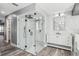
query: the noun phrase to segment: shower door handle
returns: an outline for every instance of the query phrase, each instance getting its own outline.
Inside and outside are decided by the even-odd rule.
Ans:
[[[23,37],[26,38],[26,27],[24,25],[24,32]]]

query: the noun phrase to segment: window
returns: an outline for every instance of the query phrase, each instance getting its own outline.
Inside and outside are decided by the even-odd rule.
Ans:
[[[3,32],[3,25],[0,25],[0,32]]]

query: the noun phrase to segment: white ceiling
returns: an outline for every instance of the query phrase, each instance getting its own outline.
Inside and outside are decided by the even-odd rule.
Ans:
[[[15,11],[25,7],[29,5],[30,4],[32,3],[15,3],[19,5],[17,6],[15,6],[11,3],[0,3],[0,16],[4,16],[9,14]],[[2,14],[1,11],[2,11],[6,12]]]
[[[72,10],[74,3],[38,3],[37,6],[38,9],[41,9],[48,14],[50,14],[58,12],[62,12],[70,10]]]
[[[54,13],[52,12],[57,12],[61,11],[61,12],[68,9],[72,9],[72,7],[74,3],[38,3],[36,4],[38,9],[40,8],[47,12],[49,14]],[[15,3],[19,5],[20,6],[15,6],[11,4],[13,3],[0,3],[0,16],[4,16],[9,14],[15,11],[25,7],[31,4],[33,3]],[[1,10],[2,11],[6,12],[3,14],[1,14]]]

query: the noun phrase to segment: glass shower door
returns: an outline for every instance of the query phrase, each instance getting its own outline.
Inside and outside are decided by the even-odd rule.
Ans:
[[[26,44],[27,46],[26,51],[27,51],[35,55],[36,55],[35,48],[36,44],[35,46],[35,24],[34,19],[25,19],[27,20],[26,23]]]

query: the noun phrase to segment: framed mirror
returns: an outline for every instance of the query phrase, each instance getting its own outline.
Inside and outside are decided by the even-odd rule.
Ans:
[[[64,31],[65,29],[65,23],[64,16],[57,16],[59,17],[54,17],[53,20],[53,30],[56,31]]]

